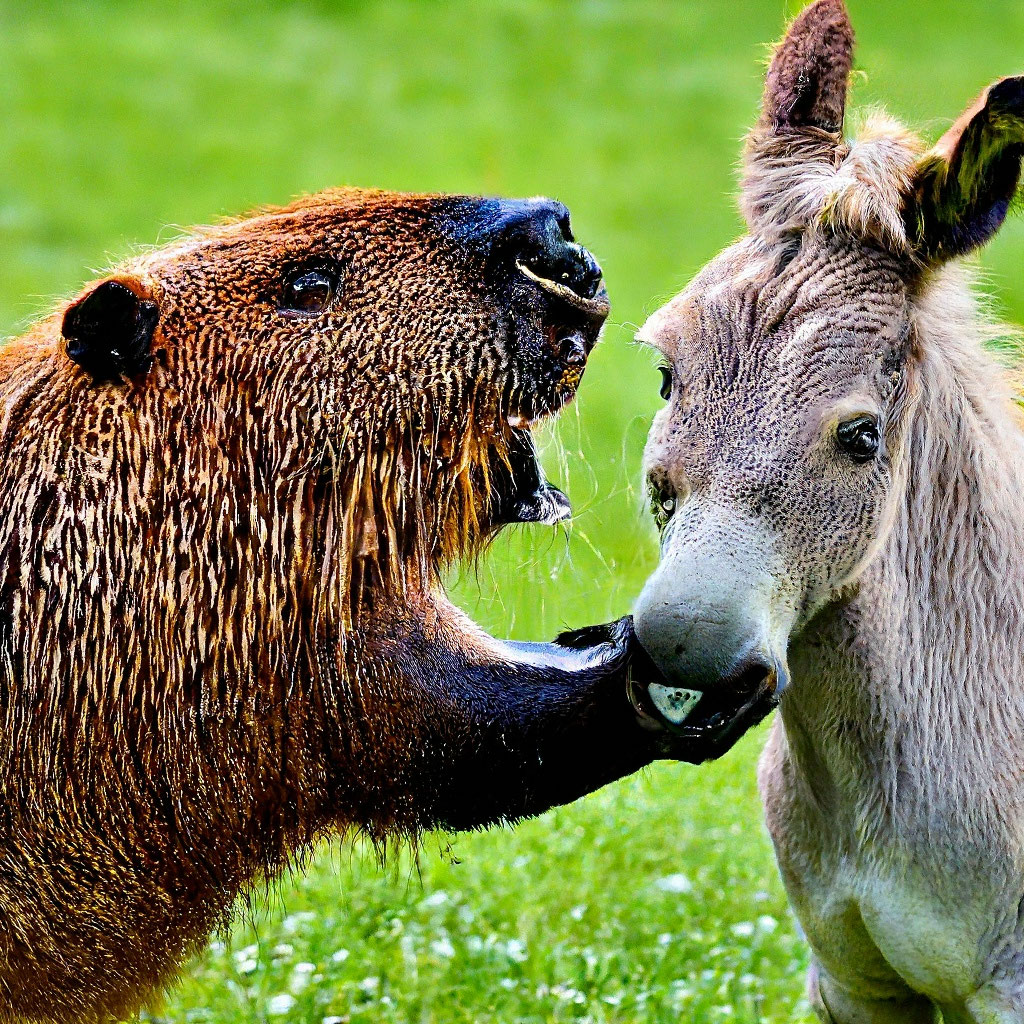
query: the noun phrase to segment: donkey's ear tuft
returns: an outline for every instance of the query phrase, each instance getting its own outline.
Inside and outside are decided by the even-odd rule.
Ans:
[[[773,56],[767,76],[763,100],[762,119],[777,128],[818,128],[834,133],[842,130],[848,82],[853,60],[854,34],[843,0],[816,0],[795,19]]]
[[[62,328],[67,356],[92,375],[95,383],[137,376],[149,370],[152,360],[149,349],[159,316],[158,306],[148,296],[141,282],[132,278],[106,280],[97,285],[65,311]]]
[[[994,82],[960,117],[918,165],[904,211],[909,241],[923,263],[939,263],[965,254],[985,243],[1002,225],[1017,190],[1024,153],[1024,75]]]

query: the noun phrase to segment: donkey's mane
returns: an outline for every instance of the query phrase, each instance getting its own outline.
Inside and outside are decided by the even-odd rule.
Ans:
[[[905,207],[915,172],[927,147],[915,133],[882,109],[868,110],[858,131],[848,140],[841,133],[804,127],[798,132],[759,122],[748,135],[741,173],[740,206],[753,234],[772,247],[809,229],[846,236],[914,261],[914,247],[908,235]],[[999,355],[1008,387],[1001,388],[1011,396],[1020,423],[1024,424],[1024,334],[998,318],[984,300],[984,289],[977,273],[961,265],[921,275],[918,298],[929,310],[944,309],[951,318],[970,327],[971,341]],[[923,341],[941,344],[941,337],[926,331]]]
[[[913,171],[925,148],[917,136],[882,110],[869,112],[855,141],[820,128],[787,130],[761,122],[749,134],[742,167],[741,209],[753,232],[771,241],[815,227],[823,227],[905,254],[909,249],[903,206]]]

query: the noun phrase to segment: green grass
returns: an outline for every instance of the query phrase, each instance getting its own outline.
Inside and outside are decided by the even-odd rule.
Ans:
[[[0,333],[14,333],[53,300],[134,245],[169,237],[168,226],[203,221],[335,183],[558,197],[570,204],[577,232],[606,266],[615,312],[576,406],[565,416],[547,452],[554,477],[567,486],[580,515],[570,533],[514,532],[502,539],[477,574],[454,585],[461,603],[493,632],[531,638],[624,613],[657,559],[637,472],[647,423],[659,401],[651,357],[627,344],[637,324],[741,228],[731,196],[740,136],[755,114],[764,48],[793,6],[725,0],[543,2],[273,3],[184,0],[174,5],[66,2],[50,7],[0,2]],[[701,768],[664,764],[515,830],[431,839],[414,862],[400,853],[381,869],[372,851],[345,845],[323,850],[306,877],[285,880],[254,916],[200,959],[154,1017],[177,1021],[317,1021],[332,1017],[384,1021],[806,1021],[801,999],[806,954],[785,908],[752,779],[761,733],[749,737],[722,763]],[[994,76],[1023,70],[1024,9],[1018,4],[850,0],[861,43],[856,104],[882,101],[933,136]],[[1024,320],[1024,229],[1012,223],[983,258],[1000,308]]]

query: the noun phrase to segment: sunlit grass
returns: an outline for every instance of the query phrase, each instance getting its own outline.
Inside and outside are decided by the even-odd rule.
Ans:
[[[408,850],[381,865],[373,849],[346,846],[323,851],[311,873],[278,889],[254,920],[213,946],[154,1020],[357,1019],[377,1021],[566,1021],[793,1020],[791,1009],[800,998],[806,953],[794,930],[760,825],[750,763],[761,738],[756,736],[726,762],[702,770],[699,786],[687,767],[665,765],[514,830],[429,839],[414,861]]]
[[[185,0],[173,5],[74,0],[57,6],[1,0],[0,37],[0,332],[8,334],[119,255],[174,233],[168,226],[207,220],[335,183],[558,197],[570,204],[577,233],[606,267],[614,309],[576,405],[565,414],[545,454],[553,479],[567,487],[579,514],[570,532],[513,531],[453,587],[457,597],[488,629],[535,639],[624,613],[657,558],[638,469],[647,424],[659,404],[652,356],[629,343],[638,324],[741,228],[731,196],[739,139],[755,115],[764,46],[798,4],[772,0],[589,0],[579,3],[461,1],[236,4],[225,0]],[[321,851],[308,875],[283,880],[252,917],[211,947],[155,1016],[165,1020],[282,1021],[800,1021],[806,952],[791,923],[763,828],[752,776],[763,729],[720,764],[698,768],[665,764],[517,829],[426,841],[415,864],[407,851],[381,867],[372,851],[342,843]],[[992,77],[1020,71],[1024,8],[1010,0],[966,7],[951,0],[849,0],[861,43],[855,103],[885,102],[933,138]],[[997,307],[1024,320],[1024,230],[1012,224],[983,258]]]

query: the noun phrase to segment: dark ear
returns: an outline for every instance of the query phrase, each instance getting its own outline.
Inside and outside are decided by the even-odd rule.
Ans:
[[[854,36],[843,0],[817,0],[800,13],[775,51],[766,78],[761,115],[746,139],[741,206],[751,231],[779,238],[789,237],[807,227],[808,191],[823,176],[834,172],[843,142],[842,133],[848,81],[853,59]]]
[[[918,165],[912,192],[904,208],[909,242],[924,262],[936,263],[960,256],[985,243],[1003,223],[1017,188],[1024,151],[1024,75],[1003,79],[990,86],[954,124]]]
[[[854,35],[843,0],[817,0],[800,13],[775,51],[766,79],[762,109],[762,120],[775,128],[816,128],[833,133],[841,132],[844,118],[848,80],[852,66]]]
[[[148,370],[152,362],[149,347],[160,314],[157,305],[140,294],[143,290],[141,283],[134,280],[111,280],[99,284],[65,311],[61,333],[66,340],[66,354],[94,377],[95,383],[140,375]]]

